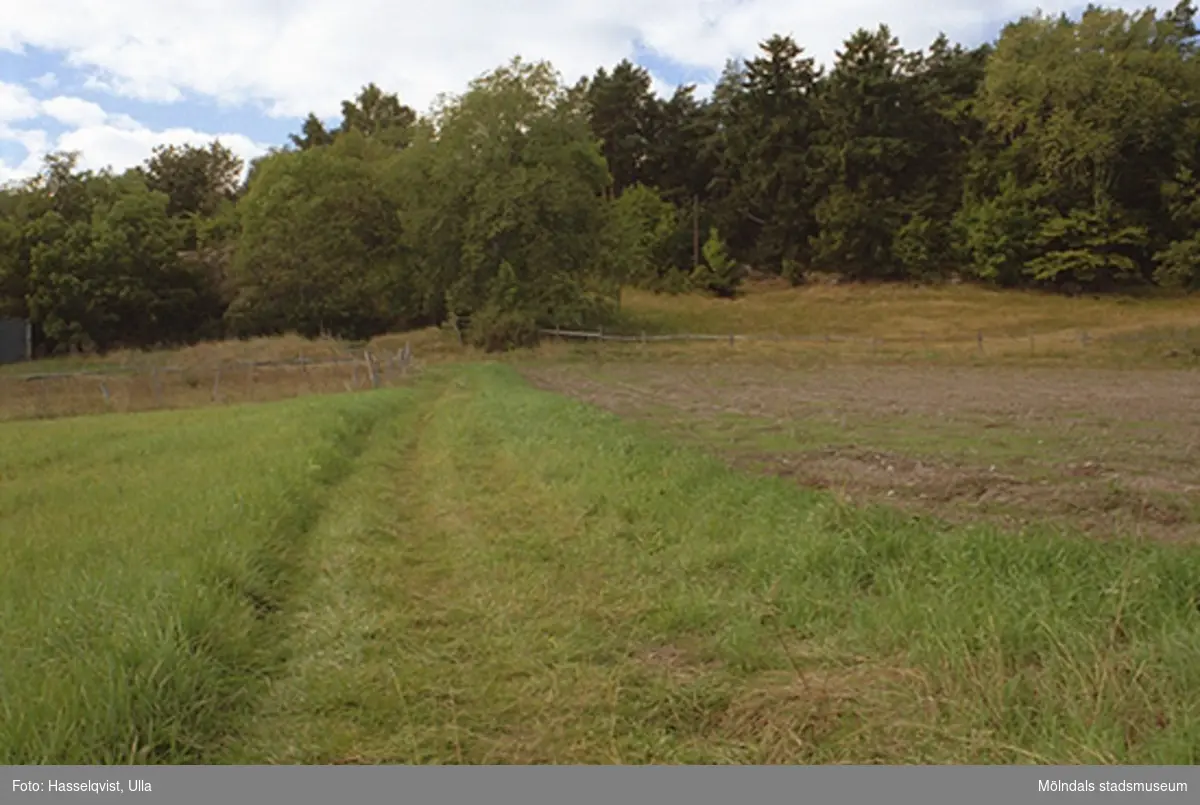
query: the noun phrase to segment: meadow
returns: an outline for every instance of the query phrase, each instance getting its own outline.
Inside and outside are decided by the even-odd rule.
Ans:
[[[3,650],[0,654],[0,763],[180,762],[201,755],[222,733],[228,720],[253,699],[266,670],[278,660],[272,645],[298,562],[306,553],[305,537],[322,508],[322,496],[352,467],[372,428],[403,406],[405,400],[389,394],[315,397],[275,405],[5,424],[0,432],[0,608]]]
[[[163,410],[0,423],[0,763],[1200,763],[1200,561],[1193,545],[1197,375],[1179,354],[1134,372],[1119,340],[1061,353],[1048,365],[1016,366],[1017,353],[828,354],[809,346],[565,345],[486,361],[435,332],[420,335],[417,371],[382,389],[286,388],[250,400],[165,395]],[[1049,312],[1043,335],[1108,322],[1096,300],[1032,299]],[[1179,301],[1133,301],[1147,312],[1121,327],[1159,332],[1186,326],[1190,309]],[[700,299],[632,296],[624,304],[632,322],[672,305],[710,322]],[[195,366],[216,350],[294,353],[296,342],[201,346],[160,360]],[[763,310],[790,293],[797,308],[839,289],[773,291],[742,301]],[[880,290],[874,314],[861,316],[861,333],[895,300]],[[404,333],[373,345],[382,352],[419,336]],[[779,329],[761,313],[759,331]]]

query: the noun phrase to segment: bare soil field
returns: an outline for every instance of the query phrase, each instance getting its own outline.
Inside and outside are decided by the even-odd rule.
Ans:
[[[521,370],[534,385],[578,398],[717,452],[736,466],[790,478],[804,485],[832,490],[853,501],[885,504],[950,521],[984,521],[1019,530],[1047,528],[1083,532],[1101,537],[1126,536],[1193,541],[1200,535],[1200,372],[946,366],[823,365],[794,370],[735,364],[688,365],[635,361],[528,366]]]

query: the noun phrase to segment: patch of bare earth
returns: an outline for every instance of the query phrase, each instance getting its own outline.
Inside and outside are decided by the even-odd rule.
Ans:
[[[716,365],[707,367],[606,363],[602,367],[544,366],[523,370],[535,386],[569,395],[630,418],[649,419],[675,429],[731,416],[760,424],[758,429],[729,427],[715,448],[736,466],[791,478],[806,486],[834,490],[855,501],[882,502],[953,521],[986,520],[1017,528],[1038,524],[1070,527],[1101,536],[1135,534],[1158,539],[1200,539],[1200,373],[1189,371],[1135,371],[944,367],[830,366],[801,371],[776,371],[754,366]],[[791,445],[781,434],[776,447],[761,423],[784,435],[793,426],[813,426],[827,437]]]

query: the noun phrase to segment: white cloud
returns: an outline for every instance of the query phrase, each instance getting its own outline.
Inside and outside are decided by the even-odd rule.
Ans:
[[[85,87],[145,101],[171,103],[187,95],[209,98],[221,106],[253,104],[276,116],[336,116],[341,101],[372,80],[423,111],[441,91],[460,92],[470,79],[519,55],[528,60],[550,59],[569,81],[635,54],[635,43],[699,76],[717,76],[727,59],[749,56],[772,33],[791,33],[817,61],[828,62],[852,30],[887,23],[907,48],[926,46],[943,29],[954,40],[973,42],[995,33],[996,22],[1033,11],[1038,0],[845,0],[839,4],[787,0],[561,0],[448,0],[420,3],[385,0],[131,0],[41,0],[37,3],[11,4],[0,17],[0,48],[21,52],[30,46],[61,54],[66,64],[86,77]],[[94,102],[62,96],[41,101],[22,86],[0,81],[0,141],[22,143],[30,155],[17,166],[0,165],[0,180],[30,173],[48,149],[79,149],[87,166],[124,168],[142,161],[157,142],[208,142],[213,136],[187,128],[153,131],[125,115],[110,115]],[[261,153],[264,147],[237,133],[220,137],[244,159]],[[71,129],[55,139],[34,120],[48,117]],[[1050,14],[1075,8],[1075,1],[1043,0],[1041,7]],[[49,72],[30,83],[47,92],[57,86],[57,76]],[[672,88],[656,74],[655,90],[668,95]],[[708,95],[712,82],[701,80],[697,95]],[[1118,7],[1141,8],[1128,0],[1116,0]]]
[[[39,111],[39,102],[25,87],[0,81],[0,125],[17,121],[27,120],[37,116]]]
[[[39,170],[42,156],[47,152],[47,137],[45,132],[40,130],[15,129],[0,123],[0,143],[14,143],[25,149],[26,155],[18,164],[9,166],[4,160],[0,160],[0,185],[29,177]]]
[[[250,159],[266,152],[266,147],[241,134],[211,135],[188,128],[175,128],[164,130],[155,130],[141,126],[134,128],[115,122],[78,128],[59,137],[56,143],[56,149],[81,152],[80,167],[94,170],[111,167],[119,171],[142,163],[157,145],[206,145],[216,138],[247,163]]]
[[[107,115],[101,106],[93,102],[73,97],[58,96],[41,102],[40,107],[43,114],[65,125],[75,127],[83,127],[100,125],[106,120]]]
[[[660,97],[671,97],[676,87],[657,74],[651,74],[652,84],[651,88],[654,93]]]
[[[31,83],[40,88],[46,90],[50,90],[57,86],[58,82],[57,76],[52,72],[47,72],[40,76],[33,79]]]
[[[519,54],[528,59],[550,58],[569,80],[632,55],[637,41],[676,63],[717,73],[727,57],[749,55],[769,34],[792,32],[811,55],[827,61],[852,29],[887,22],[908,48],[927,45],[942,28],[953,38],[976,40],[989,22],[1033,11],[1037,0],[847,0],[838,4],[787,0],[561,0],[445,0],[429,3],[398,3],[387,0],[181,0],[41,0],[37,3],[13,4],[0,18],[0,42],[12,47],[26,45],[63,52],[71,65],[91,75],[90,86],[142,100],[175,101],[185,93],[207,96],[224,103],[260,102],[273,115],[336,114],[339,102],[370,80],[401,93],[403,100],[423,110],[439,91],[459,92],[469,79]],[[1046,0],[1040,4],[1050,13],[1074,8],[1075,2]]]
[[[96,170],[108,167],[121,171],[141,163],[149,156],[156,145],[205,145],[216,138],[247,162],[266,151],[267,147],[242,134],[230,133],[216,135],[187,128],[152,130],[125,114],[109,114],[97,103],[64,95],[40,101],[19,86],[0,83],[0,144],[9,143],[21,146],[27,154],[18,164],[12,165],[0,159],[0,183],[27,178],[40,170],[43,157],[51,151],[76,151],[80,153],[80,167]],[[55,137],[39,126],[38,120],[52,120],[67,127],[67,131]]]
[[[106,92],[114,95],[152,102],[171,103],[183,99],[183,94],[177,86],[166,80],[150,75],[138,75],[135,70],[133,75],[106,76],[97,74],[88,75],[84,82],[84,88],[95,91]]]

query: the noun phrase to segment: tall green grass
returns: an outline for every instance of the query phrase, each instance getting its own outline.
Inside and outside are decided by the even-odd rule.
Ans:
[[[274,405],[0,425],[0,764],[174,763],[203,761],[258,696],[264,676],[281,660],[279,630],[306,538],[332,486],[348,472],[376,424],[409,402],[406,392],[302,399]]]
[[[508,368],[486,365],[432,371],[415,390],[314,398],[261,406],[7,425],[0,433],[0,762],[812,763],[1196,763],[1200,749],[1200,557],[1185,546],[1012,535],[984,528],[952,528],[881,509],[853,509],[780,480],[741,475],[705,455],[586,406],[531,389]]]
[[[379,443],[315,532],[309,561],[313,580],[296,600],[299,628],[290,636],[293,659],[228,758],[261,762],[595,763],[599,762],[1196,763],[1200,752],[1200,555],[1181,546],[1011,535],[984,528],[950,528],[880,509],[854,510],[780,480],[741,476],[712,459],[572,401],[532,390],[507,368],[466,368],[404,426]]]

